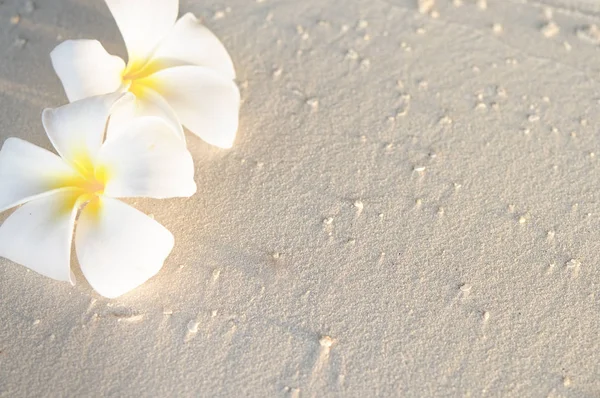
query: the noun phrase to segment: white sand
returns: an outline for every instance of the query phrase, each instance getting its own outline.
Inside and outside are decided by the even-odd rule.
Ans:
[[[7,261],[0,260],[0,397],[51,396],[362,397],[383,396],[600,397],[600,136],[598,132],[600,100],[600,34],[592,25],[600,25],[600,2],[589,0],[437,0],[432,6],[409,0],[183,0],[181,9],[202,16],[229,48],[238,70],[243,100],[239,137],[233,150],[221,152],[190,136],[189,144],[197,163],[198,194],[189,200],[137,201],[137,205],[175,232],[176,248],[159,275],[135,291],[113,302],[99,297],[78,273],[78,286],[54,282]],[[66,38],[99,38],[111,52],[123,55],[125,46],[102,0],[37,0],[33,12],[24,0],[4,0],[0,7],[0,139],[15,136],[49,147],[40,122],[41,109],[66,102],[48,57],[51,48]]]

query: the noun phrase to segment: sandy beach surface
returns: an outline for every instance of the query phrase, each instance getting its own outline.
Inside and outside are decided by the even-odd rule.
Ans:
[[[74,263],[78,285],[54,282],[4,259],[0,260],[0,397],[43,396],[364,397],[600,397],[600,56],[600,2],[589,0],[300,0],[182,0],[181,12],[194,12],[222,39],[235,61],[243,101],[238,138],[232,150],[218,150],[189,135],[189,147],[196,161],[198,194],[190,199],[130,201],[174,232],[177,245],[160,273],[137,290],[111,301],[94,293]],[[98,38],[112,54],[125,55],[124,43],[102,0],[5,0],[0,2],[0,141],[13,135],[50,148],[39,118],[43,108],[60,106],[67,101],[47,55],[56,44],[68,38]]]

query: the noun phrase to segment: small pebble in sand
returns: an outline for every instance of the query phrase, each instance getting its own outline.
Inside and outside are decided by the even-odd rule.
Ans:
[[[188,332],[194,334],[198,332],[199,324],[200,324],[199,322],[195,320],[192,320],[188,322],[187,326]]]
[[[557,35],[560,31],[560,27],[553,21],[550,21],[546,23],[540,28],[540,32],[544,35],[543,36],[547,38],[551,38]]]
[[[570,259],[572,260],[567,261],[565,265],[566,265],[567,268],[577,268],[581,266],[581,262],[579,260],[575,259]]]
[[[363,202],[360,200],[356,200],[354,203],[354,207],[356,207],[359,212],[363,210],[364,206]]]
[[[399,106],[397,110],[396,116],[399,117],[405,116],[408,112],[410,108],[411,96],[408,94],[402,94],[400,97]]]
[[[349,49],[346,54],[346,58],[353,60],[357,60],[359,57],[358,53],[354,50],[353,49]]]
[[[445,115],[438,120],[438,124],[443,125],[448,125],[452,124],[453,121],[452,120],[449,116]]]
[[[589,25],[583,26],[575,30],[576,36],[582,41],[587,43],[596,45],[600,44],[600,30],[596,24]]]
[[[472,288],[473,287],[469,284],[467,283],[463,283],[459,288],[461,292],[470,292],[470,291]]]
[[[357,24],[357,28],[356,28],[358,31],[366,29],[368,26],[368,21],[364,20],[359,20]]]
[[[430,13],[433,9],[435,5],[435,0],[418,0],[418,9],[421,14],[426,14]]]
[[[306,104],[313,110],[317,110],[319,106],[319,100],[316,98],[310,98],[306,100]]]
[[[285,392],[290,394],[290,396],[296,398],[299,396],[300,390],[299,388],[294,388],[287,386],[283,388]]]
[[[324,335],[325,336],[321,336],[319,340],[320,345],[325,348],[329,348],[333,345],[334,341],[330,336]]]

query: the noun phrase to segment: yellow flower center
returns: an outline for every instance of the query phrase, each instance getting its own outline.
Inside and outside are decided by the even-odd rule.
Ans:
[[[109,176],[108,172],[105,166],[95,166],[92,161],[89,155],[86,151],[80,151],[70,160],[75,172],[71,175],[58,178],[55,182],[55,188],[75,188],[73,192],[61,207],[61,212],[67,213],[72,211],[74,207],[82,208],[84,205],[90,214],[99,215],[101,206],[100,196],[103,195]]]
[[[152,79],[152,75],[160,70],[164,69],[165,65],[157,60],[147,62],[130,62],[123,73],[122,80],[126,87],[128,87],[130,92],[131,92],[139,98],[143,97],[143,87],[154,88],[156,85],[154,79]]]
[[[76,154],[72,162],[79,174],[73,181],[71,181],[73,187],[79,188],[83,193],[85,195],[92,197],[104,194],[105,185],[108,179],[108,174],[106,168],[103,166],[94,166],[89,156],[86,153]]]
[[[85,151],[81,151],[75,153],[70,162],[74,169],[73,173],[69,175],[57,176],[53,179],[51,189],[68,188],[75,188],[73,193],[65,203],[61,211],[70,212],[76,206],[81,206],[87,203],[90,209],[99,209],[99,198],[104,192],[109,176],[106,167],[101,165],[97,166],[94,165],[89,154]]]

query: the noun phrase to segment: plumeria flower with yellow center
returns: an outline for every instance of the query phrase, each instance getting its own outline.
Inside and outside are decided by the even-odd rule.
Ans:
[[[53,279],[75,283],[70,264],[72,237],[82,272],[93,288],[103,296],[111,298],[121,295],[142,284],[160,270],[174,243],[173,235],[151,217],[114,198],[123,197],[146,197],[155,198],[188,197],[196,192],[193,161],[183,142],[162,119],[153,117],[138,118],[122,124],[108,123],[110,112],[135,99],[131,94],[111,94],[78,101],[60,108],[43,111],[43,123],[50,141],[60,156],[18,138],[8,138],[0,151],[0,212],[20,205],[0,227],[0,255]]]
[[[233,144],[238,126],[240,94],[234,80],[236,75],[230,56],[220,41],[190,13],[177,20],[180,0],[105,0],[122,34],[127,48],[129,59],[127,64],[119,57],[110,55],[97,40],[69,40],[56,47],[51,54],[52,62],[70,101],[120,91],[129,91],[137,97],[134,110],[136,115],[154,115],[168,120],[176,132],[183,137],[182,125],[210,144],[229,149]]]

